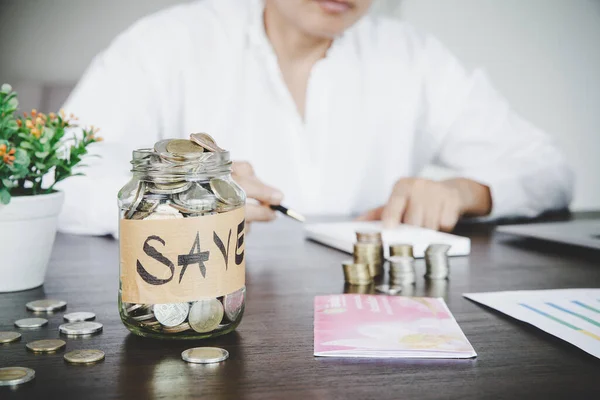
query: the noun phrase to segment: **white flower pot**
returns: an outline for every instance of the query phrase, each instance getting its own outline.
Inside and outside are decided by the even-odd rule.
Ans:
[[[56,193],[32,196],[12,197],[11,202],[7,205],[0,204],[0,292],[11,292],[34,288],[43,284],[55,237],[57,225],[57,218],[63,203],[64,195],[61,191]]]

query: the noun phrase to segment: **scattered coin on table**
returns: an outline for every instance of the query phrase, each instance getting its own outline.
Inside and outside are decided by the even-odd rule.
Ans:
[[[25,307],[30,311],[37,312],[52,312],[62,310],[67,307],[67,302],[60,300],[47,299],[39,300],[28,302]]]
[[[14,386],[22,384],[30,381],[35,378],[35,371],[31,369],[22,367],[7,367],[3,368],[0,368],[0,386]]]
[[[379,292],[390,295],[396,295],[402,292],[402,287],[398,286],[394,286],[386,284],[382,284],[375,287],[375,289]]]
[[[220,348],[210,347],[196,347],[198,348],[193,348],[183,351],[181,355],[183,360],[190,363],[205,364],[216,363],[221,362],[227,359],[229,355],[228,351]]]
[[[103,330],[103,326],[100,322],[84,321],[82,322],[76,322],[66,323],[59,326],[59,332],[66,335],[73,336],[91,335],[92,334],[98,333]]]
[[[18,328],[27,329],[33,329],[42,327],[48,324],[48,320],[44,318],[23,318],[25,319],[21,319],[14,322],[14,325],[18,327]]]
[[[95,319],[96,315],[92,312],[71,312],[73,313],[68,313],[63,316],[64,320],[68,322],[74,322],[91,321]]]
[[[83,349],[79,350],[75,350],[65,353],[63,357],[65,361],[74,364],[89,364],[99,362],[105,358],[105,354],[103,351],[94,349]]]
[[[26,346],[30,351],[37,353],[50,353],[58,351],[66,346],[66,342],[62,340],[58,339],[46,339],[42,340],[39,340],[27,343]]]
[[[21,339],[21,334],[17,332],[7,331],[0,331],[0,344],[9,343],[11,343],[17,341]]]

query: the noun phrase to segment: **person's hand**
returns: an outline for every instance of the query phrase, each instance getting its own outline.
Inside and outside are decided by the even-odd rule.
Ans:
[[[260,181],[255,175],[253,167],[247,162],[241,162],[233,162],[232,169],[232,177],[234,181],[240,185],[247,195],[247,198],[256,200],[256,203],[252,202],[248,202],[246,206],[246,222],[261,221],[270,221],[276,218],[276,213],[268,207],[271,205],[279,205],[284,195],[278,190],[267,185]]]
[[[392,228],[400,222],[436,230],[451,231],[462,215],[480,216],[487,215],[491,210],[491,198],[489,188],[472,180],[460,178],[443,181],[435,181],[417,178],[403,178],[396,183],[386,205],[369,211],[357,219],[360,220],[382,220],[385,228]]]

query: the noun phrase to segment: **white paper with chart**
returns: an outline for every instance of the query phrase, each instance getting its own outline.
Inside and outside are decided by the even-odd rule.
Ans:
[[[497,310],[517,319],[535,326],[578,347],[596,357],[600,358],[600,289],[558,289],[554,290],[513,291],[482,293],[469,293],[463,294],[464,297]]]

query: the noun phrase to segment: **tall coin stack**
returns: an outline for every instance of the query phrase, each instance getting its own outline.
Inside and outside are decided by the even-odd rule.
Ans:
[[[444,244],[432,244],[426,249],[425,254],[426,270],[425,279],[447,279],[449,274],[449,265],[448,252],[451,246]]]
[[[357,241],[354,245],[354,263],[367,264],[372,278],[381,275],[383,272],[383,264],[384,260],[383,251],[383,244],[381,232],[371,231],[360,231],[356,233]]]
[[[389,246],[390,258],[387,260],[390,262],[389,277],[389,281],[390,285],[403,285],[414,284],[416,280],[415,263],[413,250],[413,246],[409,244],[393,244]]]

